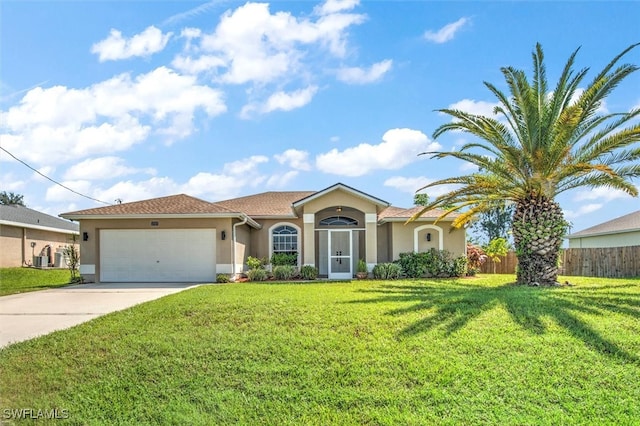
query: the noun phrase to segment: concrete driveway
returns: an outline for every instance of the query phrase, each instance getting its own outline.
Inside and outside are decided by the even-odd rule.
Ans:
[[[119,283],[115,284],[102,283],[98,284],[82,284],[47,290],[12,295],[0,297],[0,348],[17,342],[26,340],[58,330],[68,328],[106,314],[198,286],[200,284],[160,283]]]

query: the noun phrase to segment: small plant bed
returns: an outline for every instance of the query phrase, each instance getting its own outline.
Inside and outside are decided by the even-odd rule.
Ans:
[[[48,269],[26,268],[17,267],[15,268],[0,268],[0,296],[35,291],[64,286],[70,284],[70,274],[68,269]]]
[[[480,275],[473,280],[460,279],[328,282],[303,285],[252,283],[195,288],[90,321],[77,327],[1,349],[0,356],[2,408],[65,409],[71,424],[563,424],[636,424],[640,413],[640,279],[595,279],[568,277],[573,287],[541,288],[513,285],[514,275]]]

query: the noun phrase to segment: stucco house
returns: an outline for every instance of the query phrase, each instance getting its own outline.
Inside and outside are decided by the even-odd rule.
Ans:
[[[269,258],[275,253],[296,253],[299,265],[313,265],[319,269],[320,276],[332,279],[347,279],[354,276],[358,259],[365,259],[370,271],[374,264],[396,260],[401,252],[424,251],[433,248],[447,250],[456,256],[464,255],[466,244],[465,230],[451,228],[453,217],[434,223],[441,211],[429,211],[416,221],[404,224],[419,208],[404,209],[395,207],[380,199],[343,184],[339,183],[320,191],[268,192],[212,203],[183,194],[61,214],[63,218],[80,221],[82,261],[80,271],[85,279],[103,282],[141,282],[148,281],[213,282],[217,273],[237,274],[243,271],[248,256]]]
[[[0,205],[0,267],[38,266],[43,267],[53,266],[66,267],[66,265],[60,263],[61,256],[56,257],[56,253],[61,253],[61,249],[72,242],[73,237],[79,235],[79,229],[78,224],[39,212],[35,210],[19,205]]]
[[[640,210],[594,226],[567,236],[569,248],[602,248],[615,247],[640,246]]]

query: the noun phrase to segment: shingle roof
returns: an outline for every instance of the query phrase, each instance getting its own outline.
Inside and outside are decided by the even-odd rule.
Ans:
[[[640,210],[594,226],[567,236],[568,239],[589,236],[595,235],[610,234],[640,230]]]
[[[183,194],[175,195],[134,202],[120,204],[65,213],[61,216],[82,216],[105,215],[138,215],[183,214],[193,214],[240,213],[228,209],[218,204],[212,203],[193,197]]]
[[[241,211],[252,217],[271,216],[294,216],[292,208],[292,204],[297,201],[316,193],[315,191],[289,191],[277,192],[273,191],[227,200],[217,202],[217,204],[234,211]]]
[[[66,231],[79,232],[79,225],[75,223],[52,216],[40,212],[23,206],[15,205],[0,205],[0,222],[9,222],[22,224],[29,228],[31,226],[58,229],[62,231]]]

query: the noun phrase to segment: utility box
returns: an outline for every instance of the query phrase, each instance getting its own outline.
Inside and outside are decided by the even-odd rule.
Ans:
[[[34,267],[43,268],[47,268],[48,266],[49,257],[47,256],[34,256],[33,259],[33,265]]]

